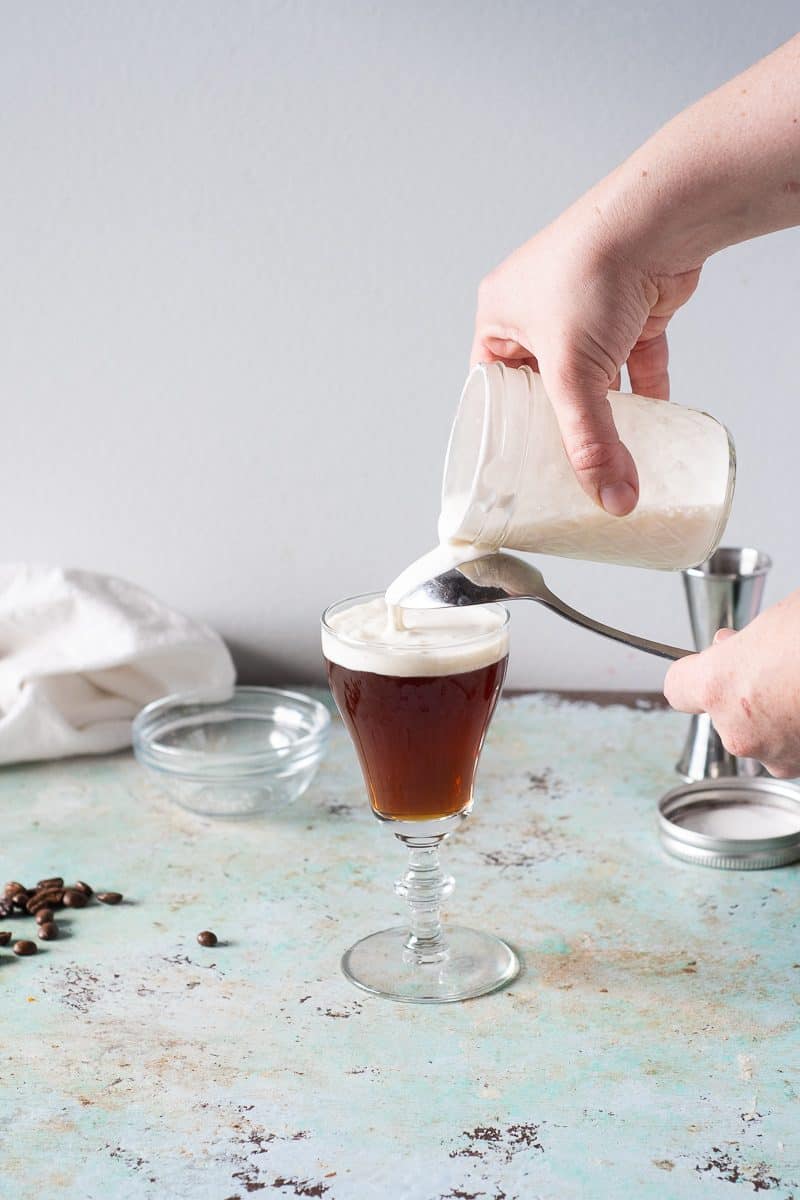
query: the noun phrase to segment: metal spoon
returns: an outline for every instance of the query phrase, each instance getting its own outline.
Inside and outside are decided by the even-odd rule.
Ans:
[[[568,620],[609,638],[661,657],[675,660],[690,655],[692,651],[660,643],[610,627],[573,609],[549,590],[540,571],[530,564],[509,554],[496,553],[469,561],[431,578],[401,599],[402,607],[423,608],[460,607],[519,599],[528,599],[544,604]]]

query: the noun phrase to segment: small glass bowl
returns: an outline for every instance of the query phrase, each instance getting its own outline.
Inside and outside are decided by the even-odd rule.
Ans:
[[[264,687],[237,687],[229,699],[216,703],[201,702],[188,695],[167,696],[146,706],[134,719],[132,733],[134,754],[140,763],[158,776],[160,786],[172,800],[190,811],[206,816],[227,818],[252,816],[273,812],[296,800],[308,788],[326,751],[330,729],[330,714],[322,704],[299,693]]]

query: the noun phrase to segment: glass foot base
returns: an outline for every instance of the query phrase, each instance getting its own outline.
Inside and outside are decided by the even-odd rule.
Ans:
[[[405,927],[397,927],[375,933],[359,941],[344,954],[341,964],[344,975],[359,988],[381,997],[401,1002],[420,1003],[443,1003],[469,999],[495,991],[514,979],[519,974],[520,964],[514,951],[494,935],[459,926],[450,926],[443,929],[448,952],[440,962],[421,964],[413,961],[405,946],[409,930]]]

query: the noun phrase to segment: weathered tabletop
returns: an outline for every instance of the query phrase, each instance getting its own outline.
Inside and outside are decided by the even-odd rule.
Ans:
[[[401,911],[390,884],[403,865],[403,850],[369,814],[349,744],[337,723],[330,755],[308,795],[282,817],[256,823],[209,823],[170,807],[128,756],[5,770],[0,776],[4,875],[28,881],[57,872],[123,891],[130,900],[116,909],[96,907],[74,914],[71,935],[25,960],[0,950],[3,1043],[0,1121],[0,1195],[18,1198],[233,1198],[256,1193],[344,1200],[483,1200],[719,1196],[765,1191],[782,1200],[800,1196],[800,882],[796,869],[733,874],[686,866],[663,855],[653,830],[656,799],[670,784],[686,721],[666,712],[575,703],[535,696],[503,701],[485,749],[475,815],[445,848],[444,861],[457,877],[450,914],[507,936],[523,956],[524,973],[506,992],[460,1005],[403,1007],[356,992],[339,974],[339,955],[355,938],[396,921]],[[204,951],[194,939],[199,929],[214,928],[227,944]]]

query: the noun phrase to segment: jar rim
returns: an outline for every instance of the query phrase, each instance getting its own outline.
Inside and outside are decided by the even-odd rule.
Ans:
[[[535,374],[527,364],[512,368],[499,361],[477,363],[470,370],[461,393],[447,446],[442,481],[438,532],[441,541],[462,541],[494,551],[502,545],[515,512],[520,480],[526,458],[529,423],[529,405],[521,402],[536,394]],[[466,428],[471,416],[476,426],[475,415],[468,410],[478,400],[480,404],[480,439],[473,438],[473,457],[468,483],[456,481],[457,450],[460,442],[462,458]],[[484,480],[485,471],[501,460],[514,479],[500,481],[499,491]],[[453,495],[463,498],[455,518],[444,519],[448,510],[453,511]],[[514,394],[522,379],[523,394]],[[491,519],[503,522],[497,527],[491,528]]]

